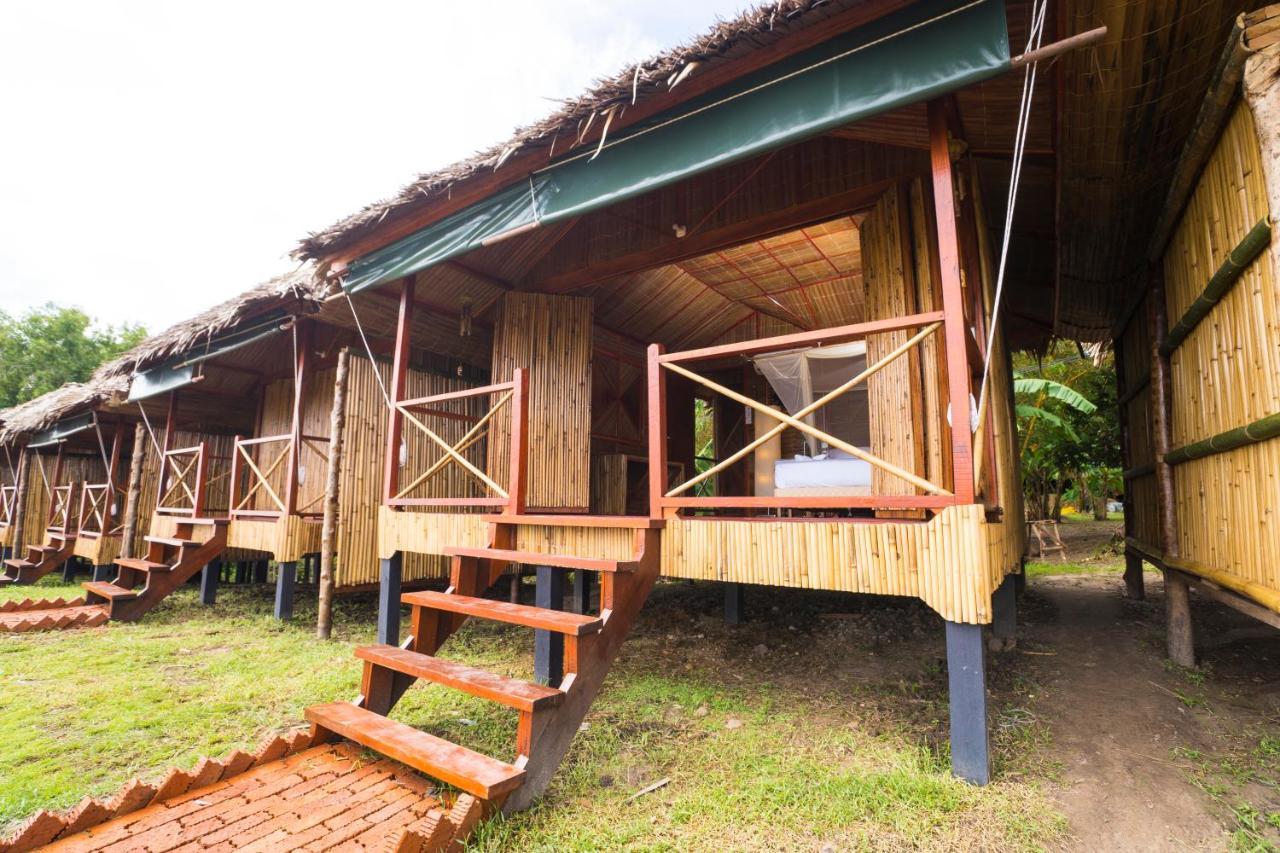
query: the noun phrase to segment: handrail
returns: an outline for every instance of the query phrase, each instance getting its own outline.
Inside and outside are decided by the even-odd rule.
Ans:
[[[102,483],[98,484],[82,483],[80,509],[78,515],[78,531],[82,534],[112,535],[119,530],[121,526],[113,526],[114,516],[113,505],[117,490],[112,483]]]
[[[13,522],[13,514],[15,513],[17,486],[0,486],[0,527],[5,527],[10,526]]]
[[[927,312],[881,320],[667,354],[659,344],[649,347],[648,375],[650,410],[650,514],[656,518],[683,508],[854,508],[915,509],[938,508],[956,503],[956,497],[946,488],[804,422],[808,416],[871,377],[913,349],[945,325],[943,312]],[[916,487],[927,494],[901,495],[839,495],[772,497],[739,496],[683,497],[683,493],[727,469],[788,428],[795,428]],[[846,382],[792,414],[782,412],[681,366],[681,363],[789,349],[817,342],[835,343],[918,327],[919,331]],[[668,370],[779,422],[738,450],[674,488],[666,488],[665,374]]]
[[[397,470],[387,484],[384,503],[392,507],[462,506],[485,507],[503,507],[507,513],[523,513],[525,506],[525,483],[528,441],[528,370],[516,368],[510,381],[394,402],[391,418],[406,420],[443,451],[443,456],[401,488]],[[504,488],[462,454],[488,436],[490,423],[504,408],[508,408],[511,421],[511,452],[508,483]],[[421,498],[410,497],[411,493],[451,465],[456,464],[493,496]],[[474,417],[425,407],[438,403],[498,395],[484,416]],[[428,426],[418,415],[466,420],[472,424],[467,432],[454,443],[448,442]]]
[[[287,505],[270,483],[270,478],[291,455],[293,444],[292,433],[246,439],[236,435],[233,444],[232,464],[229,500],[229,514],[233,517],[271,517],[280,518],[290,513]],[[264,472],[255,461],[247,448],[281,442],[285,444]],[[259,491],[263,491],[275,506],[275,510],[263,510],[249,505]],[[241,464],[247,465],[252,477],[250,489],[240,496]]]
[[[70,523],[72,519],[71,509],[75,484],[51,487],[51,496],[50,509],[46,525],[48,529],[68,532],[71,528]]]

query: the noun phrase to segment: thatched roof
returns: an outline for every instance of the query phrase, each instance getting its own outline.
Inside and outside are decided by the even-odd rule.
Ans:
[[[22,404],[0,412],[0,445],[9,444],[20,438],[47,428],[69,415],[93,408],[113,400],[123,400],[129,389],[129,377],[124,375],[109,377],[97,376],[84,383],[70,383]]]
[[[849,8],[868,4],[871,0],[777,0],[748,9],[732,20],[718,21],[706,34],[599,81],[582,95],[565,100],[561,107],[539,122],[516,130],[511,138],[450,166],[421,175],[394,196],[368,205],[358,212],[302,240],[293,255],[302,259],[319,259],[334,252],[385,221],[449,196],[454,187],[478,176],[494,172],[514,156],[542,149],[550,155],[565,155],[587,132],[600,130],[610,109],[626,107],[669,92],[691,73],[701,73],[773,43],[794,32],[823,21]]]
[[[310,267],[303,267],[290,273],[278,276],[147,339],[123,355],[99,368],[96,376],[105,378],[127,376],[192,349],[244,322],[281,308],[294,313],[314,313],[325,296],[325,287],[316,283]]]

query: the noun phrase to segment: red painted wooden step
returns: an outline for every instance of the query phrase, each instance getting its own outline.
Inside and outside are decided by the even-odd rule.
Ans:
[[[597,633],[604,623],[598,617],[447,593],[422,591],[404,594],[401,601],[411,606],[417,606],[577,636]]]
[[[109,600],[123,600],[137,598],[139,594],[138,590],[127,589],[105,581],[90,581],[82,583],[82,587],[88,592]]]
[[[504,561],[528,565],[547,566],[560,568],[612,572],[634,572],[638,566],[638,561],[580,557],[574,556],[488,548],[448,547],[443,549],[446,556],[454,556]]]
[[[507,793],[521,785],[525,776],[524,770],[447,741],[346,702],[338,702],[306,708],[306,718],[316,726],[351,740],[472,794],[488,799]]]
[[[482,517],[484,521],[498,524],[567,527],[616,528],[639,529],[659,529],[665,527],[665,520],[639,516],[526,514],[489,514]]]
[[[150,543],[159,544],[173,547],[196,546],[202,544],[188,539],[145,536],[144,540]]]
[[[167,563],[155,562],[140,558],[134,558],[120,557],[115,560],[116,564],[123,567],[145,572],[162,571],[170,571],[173,567]]]
[[[454,688],[479,697],[488,699],[521,711],[531,712],[560,704],[565,694],[557,689],[496,674],[455,662],[388,645],[380,644],[356,648],[355,655],[378,666]]]

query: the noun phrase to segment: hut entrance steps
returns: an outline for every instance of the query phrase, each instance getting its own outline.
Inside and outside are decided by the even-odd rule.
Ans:
[[[52,530],[48,530],[46,544],[28,546],[28,555],[26,559],[16,558],[4,560],[4,572],[0,577],[0,586],[15,584],[31,584],[61,567],[73,554],[76,538],[75,534]]]
[[[118,572],[113,582],[93,581],[82,583],[88,603],[105,605],[110,619],[128,621],[137,620],[224,552],[227,546],[227,519],[190,518],[178,521],[174,538],[146,536],[147,552],[143,558],[120,557],[115,561]],[[196,528],[208,528],[208,536],[202,539],[195,538]]]

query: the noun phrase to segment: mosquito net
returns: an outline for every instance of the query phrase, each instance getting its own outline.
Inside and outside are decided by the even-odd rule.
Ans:
[[[754,360],[758,370],[765,376],[787,412],[794,415],[822,396],[843,384],[866,368],[866,342],[858,341],[840,345],[790,350],[756,356]],[[869,423],[867,389],[863,382],[805,417],[804,421],[833,436],[859,447],[866,447],[869,443]],[[805,436],[810,455],[818,454],[822,449],[815,438]]]

